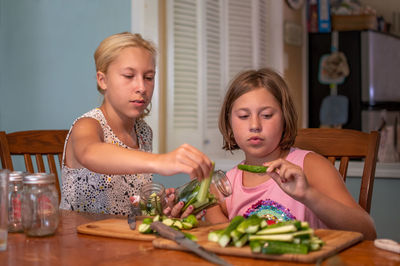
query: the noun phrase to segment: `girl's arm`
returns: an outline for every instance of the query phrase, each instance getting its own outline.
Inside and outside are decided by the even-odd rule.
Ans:
[[[356,202],[347,189],[343,180],[336,168],[325,158],[315,153],[310,153],[305,157],[303,169],[282,159],[269,163],[268,172],[278,169],[279,175],[271,172],[271,176],[285,192],[308,207],[321,220],[330,228],[334,229],[356,231],[360,232],[364,234],[365,239],[376,239],[376,232],[374,222],[367,212]]]
[[[223,202],[215,206],[208,208],[206,212],[205,217],[206,221],[212,224],[223,223],[227,222],[229,221],[227,211],[225,202]]]
[[[130,150],[108,143],[104,143],[103,132],[99,123],[95,119],[89,118],[82,118],[76,122],[70,135],[66,148],[66,164],[72,168],[80,168],[84,167],[98,173],[111,174],[155,173],[168,176],[180,173],[186,173],[192,178],[202,179],[208,177],[212,164],[208,157],[195,148],[185,143],[172,152],[164,154],[156,154],[135,150]]]

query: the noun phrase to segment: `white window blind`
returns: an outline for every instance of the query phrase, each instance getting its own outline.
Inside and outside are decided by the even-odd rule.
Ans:
[[[173,92],[174,98],[173,113],[174,111],[173,122],[175,128],[184,128],[197,129],[198,118],[197,114],[199,109],[197,100],[198,84],[198,55],[197,51],[198,45],[197,18],[196,13],[197,9],[196,5],[197,1],[176,0],[173,4],[173,24],[174,52],[173,56],[174,66],[174,88]]]
[[[253,0],[249,1],[237,0],[207,0],[203,1],[187,0],[169,0],[167,14],[168,72],[168,115],[167,145],[169,152],[185,142],[193,145],[211,156],[224,156],[225,152],[221,150],[222,144],[222,138],[218,128],[219,111],[229,82],[238,72],[251,68],[257,68],[269,65],[270,52],[269,35],[271,26],[268,18],[270,12],[269,8],[271,0]]]

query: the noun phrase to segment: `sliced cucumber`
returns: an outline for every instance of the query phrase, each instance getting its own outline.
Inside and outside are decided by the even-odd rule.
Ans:
[[[173,224],[173,226],[174,226],[180,230],[184,229],[183,228],[183,225],[181,221],[177,220],[175,220]]]
[[[188,230],[193,228],[193,225],[190,223],[186,222],[182,222],[183,229]]]
[[[149,224],[150,225],[153,221],[153,219],[151,218],[144,218],[142,223],[145,224]]]
[[[174,220],[170,218],[165,218],[167,219],[163,219],[162,223],[163,223],[168,226],[172,226],[174,224]]]
[[[307,245],[301,244],[290,243],[278,241],[267,241],[262,248],[262,253],[265,254],[283,254],[287,253],[296,254],[307,254],[309,250],[309,248]]]
[[[287,234],[273,234],[257,235],[259,234],[249,236],[249,240],[259,240],[266,241],[271,240],[287,242],[292,242],[294,238],[293,234],[289,233]]]
[[[215,163],[213,161],[212,164],[212,169],[211,169],[209,177],[201,181],[200,187],[199,191],[197,195],[197,201],[202,203],[203,202],[207,199],[207,198],[209,187],[211,183],[212,176],[214,172]]]
[[[272,227],[274,228],[267,227],[261,230],[256,233],[257,235],[261,235],[278,234],[287,233],[291,232],[295,232],[297,231],[297,227],[296,226],[292,224],[290,224],[286,225],[277,227]]]
[[[219,245],[223,247],[226,247],[230,241],[231,239],[230,233],[245,219],[243,216],[235,216],[231,221],[227,228],[225,228],[225,229],[218,241]]]
[[[255,253],[261,253],[262,248],[263,244],[263,242],[258,240],[250,240],[250,247],[252,252]]]
[[[234,241],[234,242],[235,247],[240,247],[244,246],[247,242],[249,238],[249,234],[244,234],[236,241]]]
[[[138,230],[141,233],[145,234],[152,233],[152,228],[151,230],[150,224],[147,224],[143,223],[139,225]]]
[[[224,229],[220,229],[220,230],[211,231],[208,235],[208,240],[212,242],[218,242],[218,241],[220,237],[224,232]]]

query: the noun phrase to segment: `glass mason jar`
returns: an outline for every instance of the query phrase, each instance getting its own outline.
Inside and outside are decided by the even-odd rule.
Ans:
[[[195,214],[218,203],[223,202],[226,197],[232,194],[232,188],[230,183],[225,173],[221,170],[215,170],[213,174],[206,199],[204,202],[199,202],[197,198],[198,193],[200,189],[201,182],[196,179],[194,179],[187,183],[175,189],[175,198],[176,202],[183,201],[185,205],[182,210],[183,211],[192,204],[194,208],[193,213]]]
[[[23,180],[25,173],[21,171],[12,171],[9,175],[8,205],[8,232],[23,232],[22,221],[22,214],[21,210],[22,206]]]
[[[165,187],[161,184],[153,182],[154,183],[149,183],[143,186],[140,193],[140,198],[139,205],[142,212],[142,215],[146,216],[150,216],[161,215],[163,214],[164,207],[166,206],[166,200]]]
[[[58,195],[55,185],[55,178],[54,174],[42,173],[37,173],[33,174],[25,175],[23,182],[24,189],[23,189],[22,212],[22,223],[25,234],[29,236],[45,236],[54,234],[58,226],[59,220],[59,215],[58,208],[59,204]]]

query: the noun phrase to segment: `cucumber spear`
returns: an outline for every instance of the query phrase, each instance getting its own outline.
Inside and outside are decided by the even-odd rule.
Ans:
[[[238,164],[238,169],[245,171],[251,172],[254,173],[265,173],[267,169],[267,167],[265,166],[248,165],[245,164],[240,164],[239,166]]]
[[[215,163],[213,161],[212,163],[212,169],[211,169],[209,177],[201,181],[200,187],[199,191],[197,195],[197,202],[202,203],[206,201],[207,199],[209,187],[211,182],[212,176],[214,172]]]

